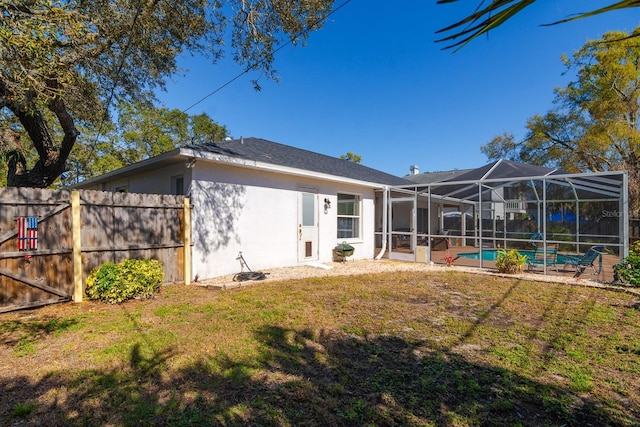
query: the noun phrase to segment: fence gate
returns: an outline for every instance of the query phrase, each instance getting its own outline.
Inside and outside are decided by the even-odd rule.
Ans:
[[[71,226],[69,192],[24,188],[16,189],[0,189],[0,312],[32,307],[70,300],[73,292],[72,271],[72,245],[70,232]]]
[[[186,221],[188,201],[182,196],[116,193],[82,190],[76,196],[72,210],[72,191],[23,188],[1,188],[0,193],[0,313],[82,298],[82,284],[92,269],[108,261],[117,263],[125,259],[157,259],[163,263],[165,283],[188,283],[189,268],[185,269],[185,259],[189,263],[190,247],[189,227]],[[74,265],[79,265],[78,271],[74,277]],[[77,233],[75,241],[73,229]]]

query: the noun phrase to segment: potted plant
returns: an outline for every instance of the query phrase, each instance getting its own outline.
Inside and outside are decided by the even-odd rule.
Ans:
[[[347,244],[344,240],[343,243],[336,246],[333,250],[334,260],[344,261],[348,257],[352,256],[355,248],[352,246]]]

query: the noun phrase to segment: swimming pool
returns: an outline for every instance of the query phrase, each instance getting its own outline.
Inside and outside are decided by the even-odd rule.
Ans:
[[[482,249],[482,261],[495,261],[499,250],[495,249]],[[457,256],[469,259],[480,260],[480,252],[471,252],[469,253],[461,253]],[[526,255],[532,259],[534,255],[534,251],[528,250],[519,250],[518,252],[523,255]],[[556,260],[557,264],[561,264],[565,262],[565,258],[562,254],[558,254]]]

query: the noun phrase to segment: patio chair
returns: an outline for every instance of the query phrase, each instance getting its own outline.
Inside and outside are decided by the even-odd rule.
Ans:
[[[537,241],[543,242],[541,241],[544,240],[544,237],[541,233],[537,232],[535,234],[534,232],[530,239],[530,243],[533,248],[537,247]]]
[[[586,269],[591,268],[596,276],[602,271],[602,255],[604,250],[604,246],[592,246],[582,255],[565,255],[565,262],[564,266],[565,270],[568,265],[575,267],[576,271],[574,277],[579,277]],[[597,268],[594,261],[599,258],[598,268]]]
[[[432,246],[432,250],[448,250],[450,246],[450,241],[449,237],[431,237]],[[449,230],[438,230],[437,234],[445,236],[449,235]]]
[[[558,270],[557,264],[558,244],[548,244],[546,248],[546,253],[543,246],[536,247],[533,258],[528,258],[527,260],[528,270],[532,270],[536,267],[540,267],[544,268],[545,265],[552,268],[557,272]]]

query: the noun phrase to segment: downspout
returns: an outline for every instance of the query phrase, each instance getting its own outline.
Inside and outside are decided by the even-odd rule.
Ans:
[[[380,260],[386,251],[388,237],[387,239],[388,206],[387,208],[388,201],[388,197],[389,187],[385,185],[383,193],[382,211],[383,213],[382,234],[382,246],[380,251],[375,258],[376,260]]]
[[[467,231],[466,222],[467,224],[466,218],[468,207],[467,205],[463,204],[460,205],[460,210],[462,214],[461,217],[461,230],[462,236],[461,245],[463,246],[467,246]]]

